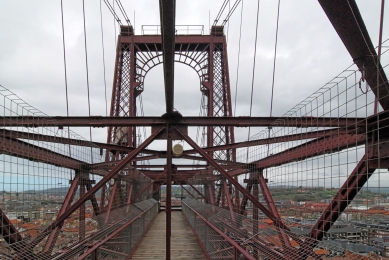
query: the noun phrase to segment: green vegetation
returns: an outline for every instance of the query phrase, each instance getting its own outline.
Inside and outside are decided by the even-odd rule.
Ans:
[[[312,188],[306,188],[300,187],[298,188],[271,188],[270,190],[272,194],[275,201],[286,200],[292,200],[297,202],[306,201],[319,201],[333,198],[337,191],[337,189]]]
[[[301,187],[295,188],[270,188],[271,193],[275,201],[286,200],[292,200],[297,202],[306,201],[314,201],[316,202],[331,199],[335,196],[338,190],[337,188],[330,188],[326,189],[321,187],[315,188],[308,188],[299,186]],[[355,198],[358,199],[373,199],[378,197],[385,198],[389,196],[389,194],[381,192],[379,193],[372,191],[373,190],[362,189]]]

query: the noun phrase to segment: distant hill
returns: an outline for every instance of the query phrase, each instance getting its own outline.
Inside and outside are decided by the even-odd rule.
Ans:
[[[389,193],[389,187],[364,187],[360,190],[363,192],[365,192],[369,191],[369,192],[382,194]]]
[[[28,193],[45,194],[55,196],[65,196],[67,193],[69,189],[69,187],[54,187],[56,188],[51,188],[43,190],[28,190],[20,193]],[[99,191],[95,194],[98,195],[102,192]]]
[[[69,189],[69,187],[55,187],[57,188],[52,188],[41,190],[28,190],[20,193],[28,193],[45,194],[57,196],[63,195],[67,193]]]

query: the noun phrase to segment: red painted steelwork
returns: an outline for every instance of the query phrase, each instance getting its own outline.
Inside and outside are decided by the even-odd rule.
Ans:
[[[170,126],[168,126],[167,129],[167,148],[166,169],[166,201],[165,205],[166,219],[166,259],[170,260],[171,254],[171,196],[172,188],[171,190],[172,180],[172,173],[173,169],[172,164],[172,130]]]
[[[93,148],[97,147],[108,150],[114,152],[131,152],[136,148],[124,146],[112,144],[108,144],[99,142],[94,142],[77,139],[67,138],[57,136],[45,135],[36,133],[32,134],[27,132],[7,130],[8,129],[0,129],[0,136],[4,137],[31,140],[41,141],[45,142],[58,143],[74,145],[79,146],[93,147]],[[155,151],[146,149],[141,153],[154,154],[159,153],[159,151]]]
[[[243,194],[248,197],[249,200],[255,205],[267,216],[273,221],[276,226],[282,228],[286,230],[290,230],[280,221],[265,207],[256,199],[249,193],[247,193],[246,189],[243,187],[232,177],[220,166],[214,161],[212,157],[211,157],[196,144],[190,137],[186,135],[181,133],[178,129],[175,129],[183,138],[190,145],[200,154],[207,159],[210,164],[214,167],[232,184]]]
[[[365,79],[377,98],[384,110],[389,110],[389,83],[381,64],[380,64],[373,44],[371,40],[355,0],[350,0],[346,1],[340,0],[319,0],[319,2],[336,31],[359,69],[365,75]]]
[[[311,230],[309,237],[317,240],[321,240],[326,232],[330,229],[339,216],[345,209],[357,194],[358,192],[368,180],[375,170],[374,168],[370,168],[366,155],[364,155],[358,164],[349,176],[343,185],[338,191],[329,205],[315,225]]]
[[[121,227],[106,237],[101,241],[97,243],[83,254],[77,259],[80,260],[84,259],[94,252],[94,251],[98,249],[108,241],[116,236],[134,222],[142,216],[147,213],[148,210],[152,208],[151,206],[151,208],[147,209],[139,214],[139,215],[129,221],[121,226]]]
[[[67,209],[68,209],[72,202],[76,193],[77,189],[79,185],[80,178],[79,174],[76,174],[66,195],[63,203],[59,212],[58,211],[58,216],[64,214]],[[54,247],[60,231],[63,225],[63,223],[60,225],[52,231],[51,232],[47,239],[45,246],[42,252],[47,252],[51,253],[53,248]]]
[[[11,245],[18,242],[22,241],[22,236],[8,218],[4,212],[3,212],[0,207],[0,217],[1,223],[0,221],[1,227],[1,234],[4,239],[7,243]]]
[[[231,218],[233,222],[236,222],[234,210],[233,204],[231,198],[227,184],[226,180],[225,182],[224,180],[224,191],[226,195],[226,197],[228,204],[231,215]]]
[[[93,194],[90,196],[90,200],[94,211],[95,216],[98,216],[100,213],[99,204],[98,206],[97,200],[95,194]],[[87,189],[87,192],[92,189],[92,184],[90,182],[86,182],[85,185]]]
[[[258,182],[259,184],[265,200],[267,204],[269,209],[273,214],[275,216],[281,221],[281,218],[275,204],[271,193],[268,187],[262,171],[260,173],[259,171]],[[282,229],[278,229],[280,240],[282,243],[284,250],[284,251],[291,250],[291,244],[287,235]]]
[[[11,155],[39,162],[42,162],[53,165],[73,169],[79,169],[88,165],[87,163],[74,159],[70,157],[59,154],[47,149],[40,147],[36,146],[32,144],[17,140],[13,139],[5,138],[0,138],[0,150],[2,153]]]
[[[85,237],[85,220],[86,218],[85,213],[86,215],[85,209],[86,211],[85,203],[84,203],[80,205],[79,210],[79,239],[80,241],[84,239]],[[85,186],[83,182],[83,179],[81,179],[80,182],[80,188],[79,192],[80,198],[84,197],[85,195]]]
[[[272,167],[291,162],[298,160],[302,160],[330,152],[334,152],[339,151],[343,149],[354,147],[360,145],[364,145],[366,140],[365,135],[349,135],[325,137],[313,140],[303,144],[284,151],[280,153],[269,156],[261,160],[254,162],[258,168],[267,168]]]
[[[237,243],[214,225],[205,218],[200,214],[192,208],[189,206],[187,205],[185,206],[189,208],[201,219],[211,228],[216,232],[222,237],[226,240],[240,252],[244,257],[248,259],[255,260],[253,256],[252,256]]]
[[[195,196],[182,185],[179,185],[193,198],[197,198]]]
[[[243,195],[242,201],[240,205],[240,214],[243,215],[244,215],[245,210],[247,205],[248,200],[248,196],[247,198],[246,194],[250,194],[253,186],[253,182],[251,180],[248,184],[247,182],[246,188],[244,193],[242,193]],[[250,179],[251,177],[251,172],[250,174]]]
[[[162,50],[163,61],[164,81],[165,93],[166,113],[172,113],[174,109],[174,65],[175,43],[175,0],[160,0],[159,3],[161,26]],[[168,259],[170,259],[170,254]]]
[[[108,223],[109,219],[109,217],[115,197],[116,196],[112,195],[111,196],[109,202],[107,206],[106,212],[105,223]],[[113,186],[111,190],[111,192],[112,194],[116,194],[118,187],[117,189],[118,183],[119,182],[115,181]]]
[[[189,225],[189,226],[197,241],[199,246],[202,251],[204,255],[207,260],[212,260],[212,259],[209,255],[205,247],[201,241],[201,240],[197,234],[197,233],[191,225]],[[184,213],[183,215],[184,217],[188,223],[190,223],[188,219]],[[186,190],[185,187],[184,189]]]
[[[138,197],[139,199],[143,193],[147,190],[156,182],[162,177],[160,176],[167,174],[166,170],[164,171],[163,171],[159,174],[158,174],[156,178],[145,187],[144,186],[144,190],[143,188],[134,199],[134,201],[137,201]],[[132,190],[132,185],[131,188]]]
[[[203,198],[205,202],[208,202],[208,199],[196,188],[190,183],[188,182],[185,183],[187,184],[194,190]]]
[[[134,158],[146,147],[150,144],[163,129],[160,129],[160,131],[154,133],[148,138],[136,149],[132,152],[119,164],[110,172],[106,175],[91,189],[82,197],[74,203],[67,209],[63,215],[57,217],[57,218],[52,224],[45,228],[45,230],[26,246],[15,258],[15,260],[20,259],[25,259],[28,255],[32,248],[38,244],[46,236],[46,232],[50,231],[57,227],[74,212],[92,195],[94,194],[123,168]]]
[[[213,147],[208,147],[202,149],[207,152],[214,151],[230,149],[238,148],[255,146],[269,144],[284,142],[317,138],[325,136],[329,136],[342,134],[347,131],[339,129],[335,129],[333,130],[325,130],[314,132],[309,132],[301,134],[288,135],[277,137],[268,138],[256,140],[234,143],[226,145],[221,145]],[[192,148],[191,150],[187,150],[183,152],[183,155],[197,153]]]
[[[312,117],[286,117],[282,118],[270,117],[190,117],[173,118],[153,117],[106,117],[98,116],[84,117],[80,116],[76,117],[39,117],[22,116],[18,117],[0,117],[3,122],[3,127],[20,126],[30,127],[49,126],[62,127],[66,126],[77,127],[101,127],[114,126],[118,127],[139,126],[164,126],[168,124],[172,125],[195,126],[211,126],[258,127],[266,127],[270,126],[279,127],[346,127],[350,130],[356,127],[365,127],[366,118],[358,118]]]

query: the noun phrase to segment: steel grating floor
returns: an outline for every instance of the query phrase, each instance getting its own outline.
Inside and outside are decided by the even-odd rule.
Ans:
[[[172,211],[172,226],[171,249],[171,259],[206,259],[203,254],[192,232],[181,211]],[[133,255],[132,259],[165,259],[166,254],[165,245],[166,216],[165,212],[160,212],[156,218],[153,224],[148,231]]]

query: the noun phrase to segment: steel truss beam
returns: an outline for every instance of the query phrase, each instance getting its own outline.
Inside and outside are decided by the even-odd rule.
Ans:
[[[363,76],[374,93],[384,110],[389,110],[389,83],[381,64],[377,58],[377,54],[361,15],[355,0],[319,0],[319,2],[330,21],[356,64],[364,76]]]
[[[93,116],[61,117],[14,116],[10,117],[0,117],[3,127],[14,127],[18,126],[31,127],[99,127],[116,126],[120,127],[139,126],[164,126],[168,125],[199,126],[210,126],[259,127],[297,127],[301,128],[310,127],[321,127],[340,128],[347,127],[351,130],[356,127],[365,127],[366,118],[346,118],[324,117],[283,117],[279,118],[273,117],[187,117],[113,117]]]
[[[75,169],[88,168],[88,164],[86,163],[72,158],[52,151],[29,143],[11,138],[0,138],[0,153],[6,154],[38,162],[42,162],[48,164],[71,169]]]
[[[124,146],[104,143],[87,141],[78,139],[70,138],[66,138],[57,136],[47,135],[40,134],[20,131],[16,131],[4,129],[0,129],[0,136],[3,137],[18,139],[34,140],[44,142],[56,143],[67,144],[78,146],[90,147],[95,148],[105,149],[113,153],[120,152],[124,152],[128,153],[134,150],[136,148]],[[145,149],[142,153],[145,154],[155,154],[160,152],[158,151]]]
[[[175,131],[180,134],[185,141],[190,145],[200,154],[205,158],[206,158],[211,165],[217,170],[232,184],[243,194],[248,197],[249,200],[256,206],[268,217],[272,220],[275,225],[276,226],[282,228],[286,230],[290,229],[284,225],[284,223],[277,218],[263,205],[253,196],[249,193],[247,193],[246,189],[243,187],[219,165],[215,162],[213,158],[211,157],[196,144],[188,135],[184,134],[179,130],[175,127]]]
[[[336,152],[341,150],[346,149],[365,144],[366,136],[361,134],[355,135],[350,134],[346,135],[336,136],[331,136],[319,138],[305,143],[295,147],[291,148],[279,153],[272,155],[260,160],[247,164],[245,168],[240,169],[236,169],[229,172],[229,175],[234,176],[246,173],[254,168],[262,169],[276,166],[299,160],[302,160],[318,156],[322,154]]]
[[[348,135],[336,136],[324,137],[313,140],[300,145],[270,156],[252,163],[256,165],[257,168],[268,168],[291,162],[298,160],[302,160],[306,159],[327,153],[331,152],[331,153],[361,145],[365,144],[366,139],[366,135],[354,135],[350,134]]]
[[[338,129],[334,129],[332,130],[324,130],[304,133],[298,134],[288,135],[276,137],[253,140],[243,142],[239,142],[225,145],[221,145],[213,147],[207,147],[202,149],[207,152],[214,151],[232,149],[249,147],[263,145],[278,143],[295,141],[299,140],[312,139],[321,138],[319,137],[343,134],[348,133],[344,130]],[[183,155],[192,154],[196,153],[196,151],[192,149],[190,150],[183,151]]]
[[[329,205],[315,225],[308,236],[316,240],[321,240],[326,232],[328,231],[339,216],[351,202],[358,193],[359,191],[368,180],[375,170],[375,168],[371,168],[369,165],[368,158],[365,154],[349,176],[343,185],[338,191]]]
[[[22,259],[28,259],[28,255],[32,248],[45,238],[48,232],[53,230],[57,227],[83,204],[94,194],[101,188],[134,158],[145,148],[165,129],[161,128],[160,130],[154,133],[148,138],[136,149],[132,152],[113,169],[107,174],[92,188],[82,197],[71,205],[61,216],[58,216],[56,220],[42,231],[40,235],[35,238],[15,257],[15,260]]]

